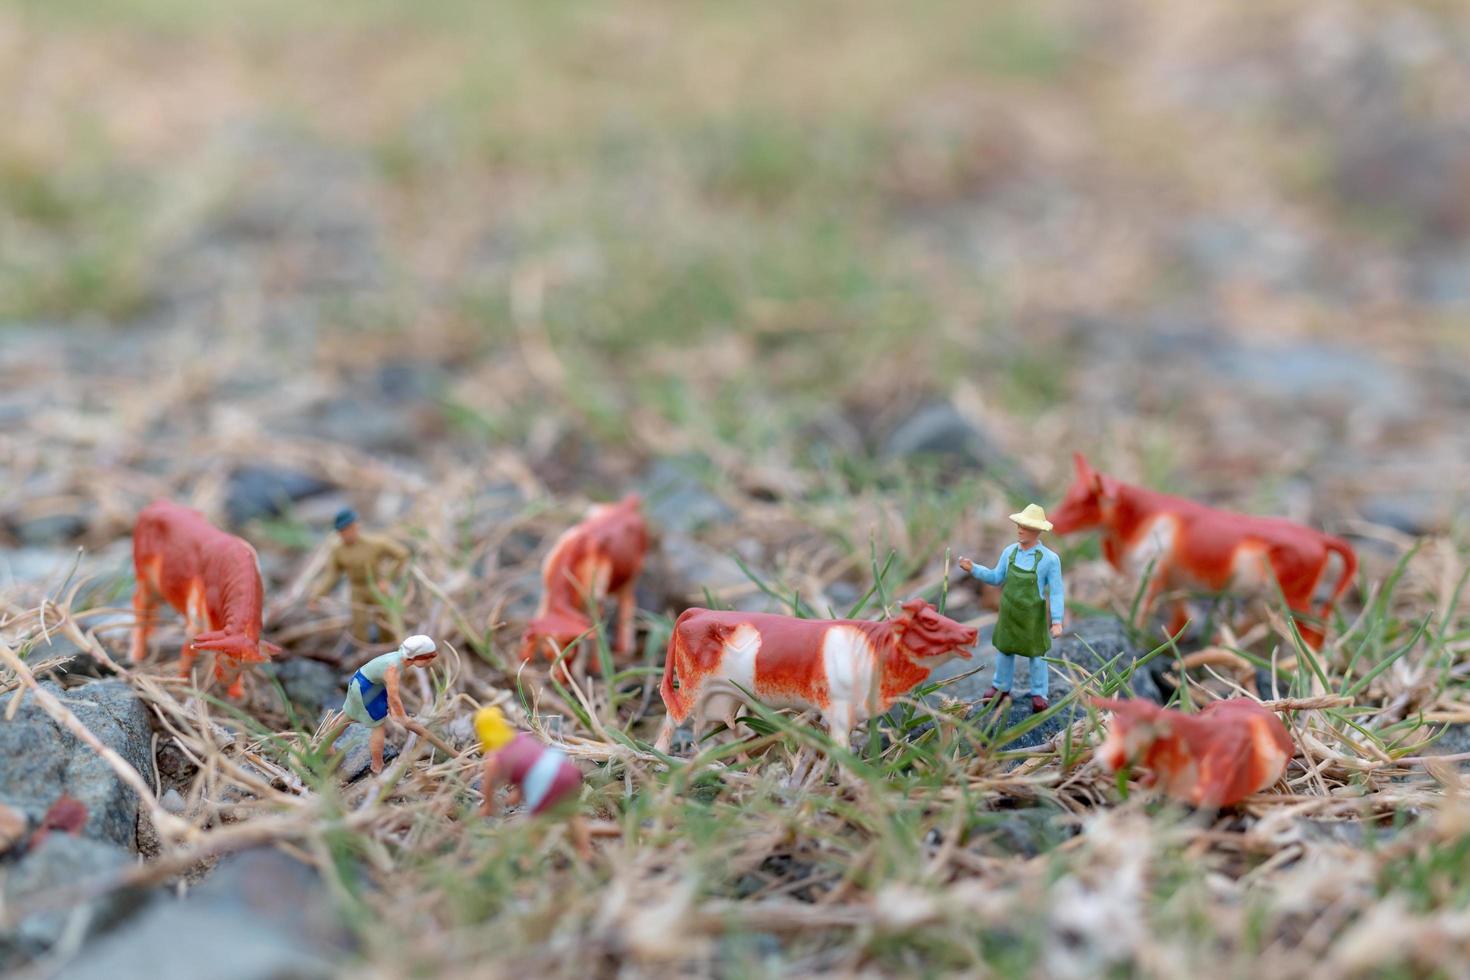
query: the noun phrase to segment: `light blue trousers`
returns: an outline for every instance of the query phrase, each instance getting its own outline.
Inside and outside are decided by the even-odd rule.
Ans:
[[[1021,658],[1029,661],[1030,694],[1048,698],[1049,682],[1049,671],[1045,658],[1039,657]],[[1017,656],[997,652],[994,680],[994,687],[1000,692],[1010,692],[1012,687]]]

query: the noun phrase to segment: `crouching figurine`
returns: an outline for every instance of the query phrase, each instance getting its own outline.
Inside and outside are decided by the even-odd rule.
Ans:
[[[421,736],[452,757],[456,754],[453,748],[435,736],[424,726],[408,715],[402,703],[400,691],[403,672],[409,668],[427,668],[437,660],[437,646],[430,637],[421,634],[408,637],[396,650],[373,659],[357,670],[349,682],[342,710],[343,718],[324,739],[327,745],[333,744],[353,721],[370,729],[371,770],[379,774],[385,766],[383,757],[386,734],[384,723],[390,717],[405,728]]]
[[[1050,651],[1052,639],[1060,636],[1066,607],[1060,557],[1040,543],[1041,532],[1053,529],[1042,508],[1033,503],[1009,517],[1017,526],[1017,541],[1004,549],[994,569],[979,565],[964,557],[957,559],[960,568],[982,582],[1002,587],[999,616],[991,639],[997,651],[994,681],[982,698],[986,704],[1011,695],[1016,656],[1028,659],[1032,712],[1039,712],[1048,708],[1049,674],[1043,655]]]
[[[513,806],[522,802],[531,815],[550,814],[565,818],[578,853],[585,859],[591,856],[589,828],[575,810],[583,780],[581,770],[560,750],[546,745],[530,734],[513,730],[500,709],[492,706],[480,709],[475,715],[474,724],[484,754],[481,815],[487,817],[496,814],[495,794],[500,785],[507,782],[512,784],[508,803]]]

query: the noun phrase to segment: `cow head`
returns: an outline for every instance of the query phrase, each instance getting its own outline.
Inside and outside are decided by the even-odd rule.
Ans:
[[[978,632],[975,628],[965,626],[941,614],[934,605],[920,598],[914,598],[902,604],[900,614],[893,619],[892,624],[900,645],[912,658],[928,667],[933,667],[957,657],[968,659],[973,655],[967,648],[977,643]]]
[[[211,651],[244,663],[270,661],[272,653],[281,653],[281,648],[274,644],[254,638],[243,632],[231,633],[219,630],[202,633],[193,638],[192,644],[195,649],[201,651]]]
[[[1076,477],[1061,503],[1049,516],[1055,533],[1068,534],[1104,524],[1117,496],[1117,481],[1092,469],[1083,455],[1076,452],[1074,459]]]
[[[1172,735],[1172,726],[1167,710],[1150,700],[1137,698],[1128,700],[1095,698],[1091,702],[1100,709],[1112,712],[1112,721],[1104,740],[1095,751],[1094,756],[1104,767],[1115,772],[1125,767],[1145,760],[1157,740]]]
[[[535,618],[526,626],[519,655],[522,660],[531,660],[540,646],[547,641],[552,642],[557,650],[564,650],[588,633],[592,628],[591,620],[586,617],[563,612],[553,612]]]

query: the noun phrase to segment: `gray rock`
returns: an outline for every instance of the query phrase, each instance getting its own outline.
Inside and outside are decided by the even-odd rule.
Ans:
[[[40,546],[79,538],[87,532],[89,525],[88,515],[82,513],[58,513],[24,520],[17,523],[15,527],[16,536],[25,546]]]
[[[1299,343],[1269,346],[1222,343],[1209,350],[1207,365],[1227,380],[1243,385],[1249,391],[1289,404],[1348,407],[1353,410],[1387,418],[1406,418],[1418,415],[1422,403],[1418,391],[1400,369],[1365,352],[1323,343]]]
[[[1430,490],[1407,490],[1395,493],[1387,492],[1376,494],[1359,502],[1358,511],[1362,518],[1372,523],[1395,529],[1410,535],[1423,535],[1442,532],[1458,518],[1465,516],[1466,509],[1462,501],[1457,505],[1450,492],[1437,492]]]
[[[45,671],[45,676],[60,679],[64,677],[79,678],[94,678],[102,676],[102,665],[92,654],[78,647],[72,640],[58,633],[53,633],[48,636],[36,636],[25,657],[30,665],[62,659]]]
[[[44,895],[86,887],[89,882],[108,878],[124,869],[132,860],[120,847],[100,841],[53,832],[37,847],[6,868],[0,882],[5,908],[13,914],[25,913],[29,904],[42,901]],[[18,919],[13,928],[0,930],[0,969],[16,968],[50,950],[69,929],[80,929],[85,937],[102,933],[129,916],[147,899],[147,893],[136,890],[116,890],[70,906],[43,907]]]
[[[1414,121],[1399,113],[1379,125],[1343,126],[1336,159],[1335,189],[1344,202],[1392,217],[1419,241],[1451,241],[1470,234],[1470,196],[1466,192],[1463,164],[1470,151],[1470,130],[1446,128]]]
[[[711,490],[700,476],[711,468],[708,461],[696,456],[660,458],[652,465],[639,483],[639,491],[644,499],[644,509],[649,519],[662,529],[687,534],[707,525],[728,521],[734,516],[731,508]]]
[[[73,980],[115,980],[120,977],[148,977],[152,980],[295,980],[338,976],[336,964],[351,950],[350,938],[336,917],[332,896],[315,871],[275,850],[263,848],[222,860],[213,873],[183,900],[158,900],[129,926],[90,945],[68,967],[66,975]]]
[[[278,681],[290,702],[309,719],[316,719],[324,708],[340,707],[345,693],[341,671],[323,662],[301,657],[294,657],[261,665],[262,672]]]
[[[1010,465],[1002,452],[990,437],[970,422],[948,400],[925,404],[897,425],[883,442],[881,454],[884,459],[895,460],[923,456],[935,456],[956,458],[970,465],[985,468],[998,464]]]
[[[1001,810],[976,814],[969,836],[971,842],[985,853],[1003,857],[1017,856],[1030,858],[1049,851],[1073,835],[1073,831],[1059,823],[1057,818],[1064,815],[1064,811],[1054,807],[1038,806],[1014,810]]]
[[[1074,681],[1091,677],[1111,661],[1110,671],[1121,673],[1147,652],[1134,646],[1123,623],[1109,616],[1080,620],[1062,637],[1055,641],[1050,656],[1066,660],[1070,668],[1062,672],[1053,666],[1049,684],[1049,697],[1053,706],[1073,689]],[[927,697],[936,706],[947,698],[973,702],[966,719],[986,729],[989,738],[998,739],[1005,730],[1021,724],[1033,716],[1025,684],[1025,664],[1018,663],[1013,698],[1003,701],[999,707],[979,704],[979,699],[992,683],[995,653],[989,642],[990,629],[982,629],[974,660],[954,660],[938,668],[930,678],[935,681],[964,674],[978,666],[983,669]],[[1086,713],[1086,706],[1073,702],[1044,722],[1013,738],[992,743],[992,748],[1010,750],[1039,747]],[[1164,696],[1150,664],[1135,671],[1119,695],[1142,697],[1162,702]],[[926,723],[913,729],[914,737],[931,727]]]
[[[748,611],[773,611],[774,602],[757,587],[731,556],[684,534],[668,533],[663,536],[660,550],[652,571],[658,578],[650,581],[650,588],[656,587],[664,594],[661,605],[681,610],[691,605],[706,605],[706,591],[720,606]]]
[[[91,748],[50,718],[34,699],[27,696],[12,721],[0,725],[0,801],[24,812],[33,821],[38,821],[63,792],[86,805],[89,816],[84,835],[134,849],[139,800]],[[42,682],[45,689],[62,701],[100,741],[117,752],[151,784],[155,780],[148,710],[125,682],[117,680],[94,681],[68,690],[51,681]],[[0,717],[8,710],[11,699],[23,692],[15,692],[0,699]]]
[[[327,492],[333,489],[332,484],[300,471],[268,466],[250,466],[237,469],[230,476],[226,497],[226,509],[230,523],[237,526],[257,518],[277,516],[286,511],[292,502]]]
[[[352,782],[371,773],[370,729],[355,723],[349,726],[333,745],[334,751],[344,753],[344,759],[338,771],[339,777],[345,782]],[[385,743],[383,756],[385,766],[400,754],[400,749],[391,736]]]

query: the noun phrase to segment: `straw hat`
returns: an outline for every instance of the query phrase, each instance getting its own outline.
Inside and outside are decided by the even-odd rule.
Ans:
[[[1044,509],[1038,504],[1030,503],[1022,511],[1010,515],[1009,519],[1018,525],[1040,531],[1050,531],[1053,527],[1052,523],[1047,520]]]

